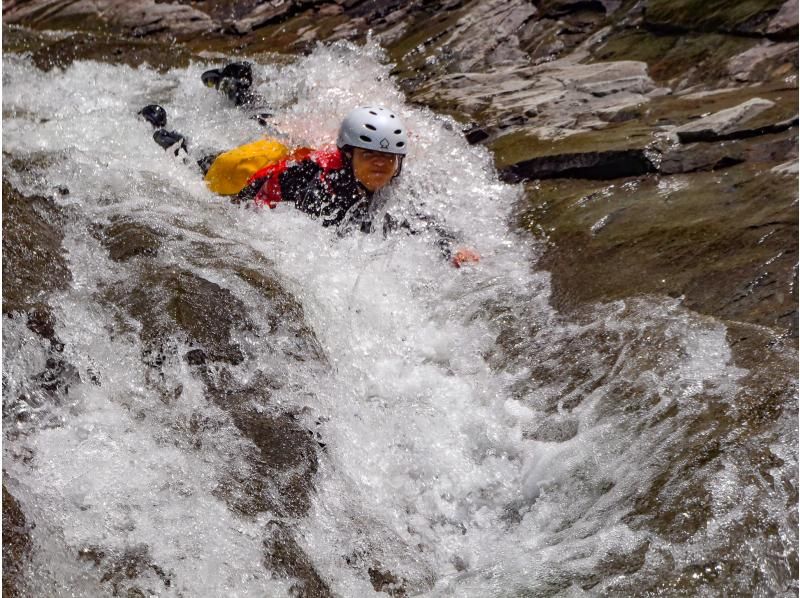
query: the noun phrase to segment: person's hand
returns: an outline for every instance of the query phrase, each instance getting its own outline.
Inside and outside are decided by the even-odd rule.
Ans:
[[[473,250],[466,248],[461,248],[456,251],[451,258],[451,262],[455,268],[460,268],[462,264],[472,263],[476,263],[480,261],[480,256]]]

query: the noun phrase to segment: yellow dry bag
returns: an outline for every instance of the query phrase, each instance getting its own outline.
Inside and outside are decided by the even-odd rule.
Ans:
[[[246,185],[249,178],[260,169],[284,158],[289,154],[288,147],[273,139],[265,139],[240,146],[222,154],[217,157],[205,175],[205,181],[210,190],[220,195],[235,195]]]

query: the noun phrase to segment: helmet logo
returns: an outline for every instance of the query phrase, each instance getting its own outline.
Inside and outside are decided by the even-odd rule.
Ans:
[[[386,138],[382,138],[379,143],[381,148],[383,149],[387,149],[389,146],[389,142]]]

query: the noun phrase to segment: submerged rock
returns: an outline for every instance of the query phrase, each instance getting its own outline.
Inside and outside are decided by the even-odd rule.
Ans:
[[[71,274],[67,264],[62,246],[63,235],[58,224],[61,215],[59,210],[52,201],[42,197],[26,197],[19,193],[4,178],[3,185],[3,279],[5,283],[3,290],[3,314],[42,307],[51,293],[67,288],[71,280]]]
[[[23,583],[28,560],[32,547],[32,542],[30,536],[30,525],[27,520],[19,502],[8,490],[4,481],[2,488],[2,563],[3,567],[2,594],[8,598],[23,597],[27,595]],[[2,475],[5,479],[5,471]]]
[[[328,586],[315,570],[308,557],[300,548],[288,530],[278,522],[272,523],[269,536],[264,542],[265,558],[268,568],[281,576],[296,580],[292,585],[292,595],[302,598],[326,598],[334,596]]]
[[[161,243],[161,235],[147,226],[123,217],[117,217],[112,220],[112,224],[103,233],[103,242],[108,249],[111,259],[118,262],[125,261],[139,255],[151,257],[156,256]]]

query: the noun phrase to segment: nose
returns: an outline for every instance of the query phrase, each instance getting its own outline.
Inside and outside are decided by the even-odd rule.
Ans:
[[[381,152],[368,152],[366,156],[369,160],[373,162],[388,163],[393,163],[395,160],[395,156],[392,154]]]

